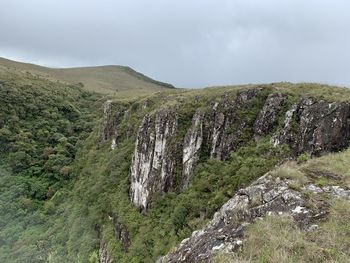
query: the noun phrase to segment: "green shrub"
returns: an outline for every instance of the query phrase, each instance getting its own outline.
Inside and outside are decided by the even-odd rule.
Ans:
[[[303,163],[307,161],[311,158],[311,155],[308,153],[302,153],[304,154],[299,155],[297,159],[298,163]]]

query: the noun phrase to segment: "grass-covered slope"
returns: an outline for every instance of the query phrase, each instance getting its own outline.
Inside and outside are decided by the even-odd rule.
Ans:
[[[0,72],[18,72],[32,74],[54,81],[59,81],[69,83],[82,83],[85,89],[89,91],[115,95],[119,97],[135,97],[148,95],[165,89],[174,88],[169,84],[154,80],[128,67],[118,66],[106,66],[71,68],[49,68],[26,63],[22,63],[0,58]]]

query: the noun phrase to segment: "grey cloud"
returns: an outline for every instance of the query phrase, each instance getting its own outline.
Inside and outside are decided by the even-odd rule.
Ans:
[[[113,1],[109,0],[0,0],[0,56],[53,66],[80,66],[110,64],[128,65],[152,77],[183,87],[198,87],[224,84],[247,83],[257,83],[279,81],[308,81],[350,85],[350,75],[348,71],[350,64],[350,17],[348,13],[350,9],[350,2],[346,0],[308,0],[178,0],[174,1],[146,0]]]

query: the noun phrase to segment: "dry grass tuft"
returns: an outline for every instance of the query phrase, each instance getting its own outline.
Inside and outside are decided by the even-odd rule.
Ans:
[[[264,219],[253,224],[247,230],[242,251],[237,253],[235,256],[230,255],[220,254],[215,258],[214,262],[219,263],[257,262],[262,263],[293,263],[312,262],[316,263],[325,262],[337,262],[341,263],[349,262],[350,254],[350,202],[342,200],[337,200],[332,203],[328,220],[320,225],[316,231],[307,233],[301,230],[296,226],[291,217],[283,216],[269,216]]]
[[[309,178],[301,171],[295,162],[287,162],[270,173],[273,175],[282,179],[288,179],[293,180],[295,185],[299,187],[306,184],[306,183],[310,182]]]

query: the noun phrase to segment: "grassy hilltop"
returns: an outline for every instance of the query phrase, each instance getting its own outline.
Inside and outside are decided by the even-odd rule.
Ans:
[[[50,81],[58,81],[66,83],[82,83],[84,87],[87,91],[114,95],[120,98],[127,97],[136,97],[146,95],[174,87],[172,85],[154,80],[128,67],[120,66],[78,67],[80,68],[49,68],[26,63],[22,63],[0,58],[0,73],[7,74],[19,73],[32,74]]]

